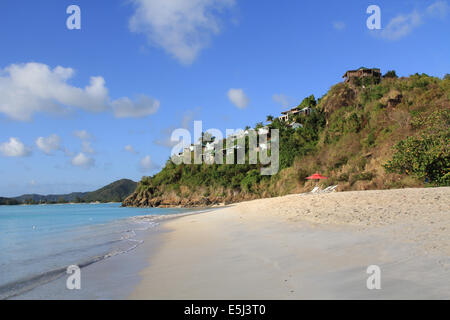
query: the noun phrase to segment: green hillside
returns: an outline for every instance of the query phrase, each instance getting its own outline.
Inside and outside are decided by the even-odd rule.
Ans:
[[[20,203],[17,200],[9,198],[6,198],[0,197],[0,205],[17,205]]]
[[[28,194],[13,198],[0,198],[0,205],[25,204],[45,204],[66,203],[73,202],[77,203],[98,202],[120,202],[134,192],[137,186],[137,183],[128,179],[123,179],[112,183],[98,190],[91,192],[76,192],[68,194],[50,195]]]
[[[363,79],[334,85],[322,98],[317,100],[311,95],[300,104],[298,108],[311,107],[313,114],[296,116],[293,120],[303,124],[303,128],[295,130],[289,127],[282,121],[276,119],[267,126],[280,129],[280,172],[273,176],[260,176],[260,165],[175,165],[169,160],[164,169],[153,177],[144,177],[133,194],[123,202],[124,206],[197,206],[275,196],[308,191],[312,188],[312,183],[304,179],[314,172],[320,172],[330,178],[321,182],[322,186],[338,185],[338,191],[450,185],[450,154],[449,150],[450,132],[450,76],[441,79],[423,74],[417,74],[404,78],[397,78],[394,72],[389,72],[381,80]],[[255,128],[262,127],[260,122]]]
[[[127,197],[134,192],[137,186],[137,183],[131,180],[127,179],[123,179],[112,183],[98,190],[91,192],[87,193],[86,195],[82,197],[82,202],[121,202]]]
[[[31,194],[27,194],[17,197],[13,198],[20,203],[28,204],[51,203],[61,203],[74,202],[78,199],[80,199],[88,193],[77,192],[73,192],[75,193],[60,195],[47,195]]]

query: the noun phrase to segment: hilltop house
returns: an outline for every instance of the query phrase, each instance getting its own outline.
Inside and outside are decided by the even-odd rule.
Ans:
[[[371,69],[363,67],[360,68],[356,70],[350,70],[345,73],[343,77],[346,80],[343,82],[347,83],[351,82],[352,79],[359,78],[359,79],[367,77],[373,77],[377,79],[381,80],[381,70],[377,68],[373,68]]]
[[[279,117],[280,122],[281,121],[288,122],[290,116],[293,116],[299,113],[299,111],[297,107],[296,107],[287,111],[283,111],[281,114],[283,115]]]
[[[310,107],[306,107],[302,109],[298,109],[298,106],[287,111],[282,112],[282,116],[279,117],[279,120],[285,122],[289,122],[289,119],[296,115],[303,114],[307,115],[311,114],[312,110],[312,108]],[[292,122],[291,126],[293,124]]]

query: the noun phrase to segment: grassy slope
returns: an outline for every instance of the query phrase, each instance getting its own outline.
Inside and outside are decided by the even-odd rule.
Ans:
[[[435,184],[448,185],[450,124],[450,79],[443,80],[425,75],[414,75],[407,78],[386,78],[379,84],[362,86],[340,83],[332,87],[328,93],[318,101],[314,115],[300,120],[306,127],[297,131],[286,128],[277,120],[271,125],[281,130],[280,156],[281,170],[276,176],[262,178],[258,173],[259,166],[241,165],[174,165],[169,162],[162,171],[153,177],[144,177],[133,195],[125,201],[124,205],[203,205],[212,203],[229,202],[301,192],[311,189],[311,183],[305,180],[307,176],[317,171],[329,177],[322,185],[339,184],[339,190],[381,189],[423,186],[426,178]],[[400,103],[393,107],[387,107],[387,100],[400,94],[402,98]],[[418,147],[427,149],[417,155],[413,152]],[[395,147],[398,143],[402,143],[397,153]],[[430,141],[439,141],[429,148]]]

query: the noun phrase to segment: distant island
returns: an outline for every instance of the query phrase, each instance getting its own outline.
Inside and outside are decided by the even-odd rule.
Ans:
[[[122,202],[127,197],[134,192],[137,186],[137,183],[128,179],[123,179],[114,182],[98,190],[91,192],[77,192],[61,195],[47,195],[29,194],[11,198],[6,198],[0,197],[0,205],[16,205],[25,204],[29,205],[40,204],[53,204],[76,203],[87,203],[98,202],[102,203],[113,202]]]
[[[299,104],[282,113],[279,117],[267,116],[267,126],[260,122],[253,129],[278,129],[280,134],[280,145],[279,156],[280,170],[275,176],[260,176],[261,164],[219,165],[175,164],[169,160],[162,171],[151,177],[144,177],[139,183],[135,192],[123,201],[123,206],[148,207],[163,207],[180,206],[191,207],[224,204],[310,191],[314,185],[305,178],[318,171],[329,178],[321,182],[322,188],[338,184],[337,191],[380,189],[450,185],[450,78],[449,73],[442,79],[424,74],[415,74],[408,77],[398,77],[395,71],[389,71],[383,75],[379,68],[361,68],[345,72],[343,82],[336,84],[322,97],[317,99],[312,95],[306,98]],[[204,143],[203,150],[208,147]]]

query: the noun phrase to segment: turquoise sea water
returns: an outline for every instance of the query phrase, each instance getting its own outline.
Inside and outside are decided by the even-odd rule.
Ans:
[[[136,240],[136,232],[143,231],[154,226],[158,220],[169,215],[190,212],[184,209],[172,209],[150,208],[145,209],[129,208],[123,208],[118,204],[68,204],[66,205],[8,206],[0,206],[0,299],[16,295],[48,282],[65,273],[67,266],[74,265],[85,266],[112,256],[130,251],[140,244],[141,240]]]

